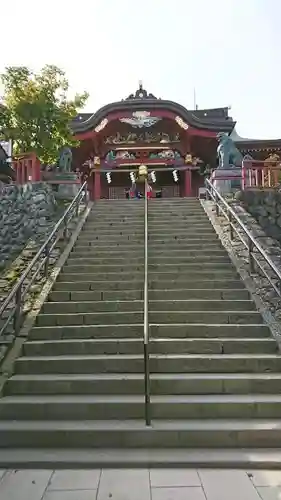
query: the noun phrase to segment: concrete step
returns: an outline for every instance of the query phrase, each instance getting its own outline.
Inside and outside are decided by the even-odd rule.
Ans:
[[[191,249],[187,248],[182,250],[177,247],[171,250],[160,249],[160,250],[149,247],[148,252],[149,258],[158,258],[165,259],[185,257],[211,258],[218,257],[229,257],[226,251],[216,245],[214,249],[203,248],[199,249]],[[144,254],[144,249],[139,247],[128,249],[124,248],[120,254],[120,249],[115,250],[107,247],[96,249],[90,254],[93,258],[100,259],[98,258],[115,259],[126,259],[130,258],[134,259],[139,258],[143,258]],[[70,254],[69,260],[89,257],[89,249],[88,246],[81,249],[74,248]]]
[[[129,469],[136,468],[202,468],[255,469],[281,469],[281,452],[277,449],[250,448],[238,449],[230,448],[226,449],[220,448],[214,449],[199,448],[195,449],[171,448],[130,448],[98,448],[94,449],[84,448],[77,449],[74,453],[69,453],[69,448],[17,448],[0,450],[0,468],[19,469],[78,469],[109,468],[114,469],[125,468]]]
[[[1,421],[0,426],[0,440],[2,448],[14,447],[23,448],[50,448],[54,446],[58,448],[77,449],[101,448],[112,449],[141,448],[145,449],[194,448],[200,449],[210,448],[214,449],[227,448],[243,449],[245,453],[245,448],[254,449],[261,447],[269,453],[269,448],[277,449],[281,447],[281,421],[274,419],[239,420],[223,419],[215,420],[164,421],[153,421],[152,427],[146,427],[143,421],[134,420],[108,421],[104,419],[100,421],[33,421]],[[76,452],[70,454],[74,461]]]
[[[159,233],[164,233],[168,231],[169,234],[178,233],[182,233],[186,231],[194,232],[196,228],[199,231],[214,231],[209,220],[202,222],[193,221],[177,223],[171,220],[164,223],[152,222],[148,221],[148,230],[150,234]],[[116,224],[112,222],[101,226],[96,225],[92,226],[87,225],[82,230],[79,237],[86,235],[90,237],[94,236],[97,234],[127,234],[132,232],[135,233],[144,233],[144,221],[132,224],[126,223]]]
[[[140,274],[139,278],[134,280],[130,279],[118,281],[92,280],[87,277],[87,280],[80,281],[67,281],[64,275],[61,274],[54,286],[53,289],[57,291],[79,291],[90,290],[94,291],[137,290],[142,290],[144,282],[143,277]],[[231,289],[238,289],[245,290],[244,286],[241,280],[234,279],[229,277],[218,279],[196,279],[196,277],[188,280],[184,278],[175,280],[176,279],[167,280],[161,279],[161,284],[162,290],[170,290],[185,289],[187,286],[191,289],[197,290],[202,289],[215,291],[217,289],[227,291]],[[149,290],[159,290],[159,281],[155,279],[153,280],[149,280]]]
[[[181,260],[175,261],[171,263],[151,262],[151,258],[148,262],[148,272],[154,272],[158,270],[169,273],[173,272],[177,273],[180,272],[185,273],[190,270],[195,271],[201,271],[203,270],[215,272],[218,270],[220,272],[224,270],[230,271],[235,269],[229,261],[210,261],[196,262],[198,261],[191,262],[187,260],[187,262],[182,262]],[[101,273],[114,272],[131,272],[131,273],[144,271],[144,263],[139,261],[133,261],[129,260],[122,263],[111,263],[108,260],[106,264],[84,262],[86,263],[84,265],[76,263],[67,262],[63,268],[63,271],[70,273],[85,273],[94,274],[97,272]]]
[[[199,323],[197,324],[154,324],[150,325],[150,336],[157,338],[229,338],[233,339],[244,338],[252,338],[254,339],[270,337],[270,330],[265,324],[209,324]],[[144,328],[143,321],[138,324],[134,323],[130,324],[84,325],[48,326],[34,326],[29,334],[29,340],[48,340],[71,339],[78,339],[123,338],[139,338],[143,339]]]
[[[150,354],[188,354],[224,354],[247,353],[251,354],[256,353],[264,354],[277,352],[277,344],[274,339],[253,339],[249,338],[243,339],[236,339],[222,338],[216,339],[180,338],[173,337],[169,338],[150,338],[149,348]],[[23,348],[23,355],[30,356],[80,355],[83,354],[89,355],[94,354],[143,354],[143,339],[139,338],[117,338],[97,339],[85,339],[49,340],[26,342]]]
[[[223,254],[206,256],[208,255],[188,256],[173,254],[164,256],[154,255],[150,252],[148,256],[148,263],[151,265],[159,264],[163,266],[176,265],[198,265],[198,263],[206,264],[217,263],[222,263],[232,265],[228,256]],[[96,252],[93,252],[82,257],[78,257],[73,254],[67,260],[67,266],[88,265],[114,265],[124,266],[124,264],[137,265],[144,265],[144,252],[140,252],[138,256],[128,254],[121,257],[113,256],[109,254],[98,257],[96,256]]]
[[[143,395],[46,395],[44,396],[6,396],[0,400],[0,420],[33,420],[44,421],[61,420],[65,421],[74,420],[94,420],[139,419],[144,418],[144,412],[145,408]],[[227,418],[234,419],[270,419],[279,418],[281,407],[281,396],[268,394],[242,395],[159,395],[151,397],[151,410],[152,418],[161,420],[176,419],[223,419]]]
[[[248,373],[281,372],[281,356],[276,354],[249,354],[205,355],[185,354],[161,355],[150,355],[150,369],[151,373],[239,373],[250,372]],[[116,354],[114,355],[93,355],[45,356],[21,357],[16,360],[15,368],[15,372],[19,374],[50,374],[59,373],[63,374],[92,373],[143,373],[143,355]]]
[[[255,304],[250,300],[233,300],[187,299],[185,300],[149,300],[149,309],[150,313],[164,311],[175,312],[216,311],[255,311]],[[103,312],[111,312],[142,311],[144,306],[143,300],[99,300],[97,301],[78,301],[56,302],[47,302],[43,305],[42,312],[48,314],[80,313]]]
[[[149,290],[149,300],[185,300],[189,299],[216,300],[246,300],[250,298],[249,292],[245,289],[222,290],[218,289],[213,290],[207,289],[187,289],[165,290]],[[79,301],[120,300],[143,300],[143,290],[132,290],[123,290],[103,291],[99,290],[91,291],[55,291],[51,292],[48,298],[48,301],[53,302]]]
[[[81,325],[85,324],[92,325],[97,325],[101,324],[106,325],[126,324],[139,323],[143,323],[143,312],[141,308],[140,309],[124,312],[117,311],[105,312],[85,313],[45,314],[39,314],[36,319],[36,324],[39,326],[52,326]]]
[[[103,312],[129,312],[133,311],[136,312],[143,311],[144,303],[143,305],[143,300],[125,300],[121,301],[113,300],[109,301],[103,300],[104,301],[74,302],[76,301],[58,302],[47,302],[44,304],[42,309],[43,313],[56,315],[57,314],[80,313]],[[240,301],[243,302],[249,302],[247,301]]]
[[[106,374],[79,374],[23,375],[13,375],[7,382],[5,386],[5,395],[44,395],[51,394],[55,395],[64,394],[68,395],[75,394],[135,394],[144,395],[144,374],[120,373]],[[210,394],[281,394],[281,373],[230,373],[210,374],[188,373],[167,374],[152,374],[150,386],[151,394],[162,394],[166,395],[173,394],[199,394],[203,395]]]
[[[207,311],[203,310],[193,311],[149,311],[149,323],[173,324],[178,323],[201,324],[202,322],[208,324],[252,324],[250,323],[258,324],[263,322],[262,316],[257,311],[237,311],[233,310],[227,311]],[[58,313],[54,314],[40,313],[36,319],[36,325],[41,326],[93,325],[103,324],[104,325],[143,323],[143,314],[142,305],[135,306],[135,310],[125,311],[121,311],[117,310],[100,312],[66,313]]]
[[[202,245],[202,240],[178,240],[174,239],[165,243],[161,240],[149,243],[149,251],[163,251],[163,246],[165,251],[175,251],[179,250],[183,251],[187,250],[212,250],[223,249],[221,242],[217,239],[210,242],[205,240],[203,248]],[[112,246],[105,242],[100,242],[99,240],[91,241],[80,241],[78,239],[74,247],[74,251],[89,251],[89,247],[95,247],[95,251],[100,251],[104,250],[109,252],[112,250]],[[129,240],[127,241],[122,240],[114,242],[113,250],[122,252],[134,250],[143,251],[143,245],[141,248],[139,243]]]
[[[217,280],[226,279],[234,280],[239,276],[235,269],[230,267],[229,269],[218,269],[210,271],[198,270],[187,271],[185,269],[172,272],[164,271],[159,272],[152,270],[149,274],[149,282],[170,282],[185,283],[189,286],[196,279],[201,280],[204,278],[210,280]],[[130,281],[140,281],[144,275],[143,271],[138,271],[132,270],[129,272],[92,272],[94,273],[87,272],[83,273],[78,271],[74,273],[69,272],[69,268],[65,268],[60,274],[58,278],[59,281],[70,282],[76,282],[80,280],[85,282],[90,281],[93,283],[96,281],[117,281],[121,280]],[[164,288],[168,288],[166,284]]]
[[[81,291],[85,290],[100,291],[104,292],[106,291],[129,290],[138,290],[143,288],[144,281],[142,276],[135,280],[110,281],[94,281],[88,279],[84,281],[80,281],[76,280],[69,282],[65,279],[63,275],[60,275],[58,279],[60,280],[54,284],[53,290],[64,291]]]

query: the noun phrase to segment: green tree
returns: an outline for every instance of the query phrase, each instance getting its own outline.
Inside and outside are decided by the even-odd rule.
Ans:
[[[4,139],[13,139],[13,147],[16,154],[35,151],[41,162],[51,164],[56,161],[59,149],[66,145],[72,146],[77,145],[72,136],[70,125],[71,120],[77,115],[79,109],[83,107],[88,97],[88,93],[76,94],[72,100],[68,98],[69,83],[64,72],[56,66],[46,65],[39,73],[35,73],[26,67],[8,67],[1,77],[4,90],[0,112],[0,134]]]

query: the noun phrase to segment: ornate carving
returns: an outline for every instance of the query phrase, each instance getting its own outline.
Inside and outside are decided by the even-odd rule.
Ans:
[[[96,126],[94,130],[95,130],[96,133],[98,133],[105,128],[108,123],[108,119],[106,118],[104,119]]]
[[[105,144],[114,144],[118,145],[123,144],[149,143],[175,143],[180,142],[180,138],[179,134],[170,135],[161,132],[154,134],[150,132],[136,133],[131,132],[127,134],[121,135],[118,131],[115,136],[108,136],[105,140]]]
[[[139,111],[132,113],[132,117],[124,118],[120,118],[120,122],[129,124],[130,125],[134,128],[147,128],[152,126],[161,120],[161,118],[160,117],[156,117],[150,116],[150,112],[144,111]]]
[[[182,118],[180,116],[176,116],[175,120],[178,125],[185,130],[187,130],[189,128],[188,124],[184,122]]]
[[[142,83],[140,83],[139,86],[138,90],[134,93],[136,94],[131,94],[124,100],[149,99],[158,99],[152,94],[147,92],[143,87]]]

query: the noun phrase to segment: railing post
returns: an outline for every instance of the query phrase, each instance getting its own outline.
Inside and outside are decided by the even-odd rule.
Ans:
[[[232,216],[231,212],[228,212],[229,228],[230,240],[233,240],[234,239],[234,235],[232,223]]]
[[[252,256],[253,248],[253,243],[251,239],[252,238],[248,238],[248,251],[249,263],[249,267],[250,273],[253,273],[255,269],[253,255]]]
[[[49,269],[50,255],[50,244],[46,245],[45,252],[44,251],[45,255],[44,272],[45,279],[46,277],[47,279]]]
[[[17,290],[15,296],[15,311],[14,315],[13,326],[15,333],[15,335],[17,335],[20,329],[21,323],[21,316],[22,296],[22,284]]]
[[[64,240],[67,240],[68,238],[68,217],[65,217],[64,222],[63,236]]]
[[[214,195],[215,202],[215,206],[216,216],[219,216],[219,211],[218,198],[216,192]]]

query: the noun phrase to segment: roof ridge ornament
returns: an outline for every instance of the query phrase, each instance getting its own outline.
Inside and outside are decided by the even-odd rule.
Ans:
[[[155,99],[159,100],[151,93],[148,93],[143,87],[142,81],[139,81],[139,87],[135,93],[136,94],[131,94],[124,100],[132,100],[149,99]]]

